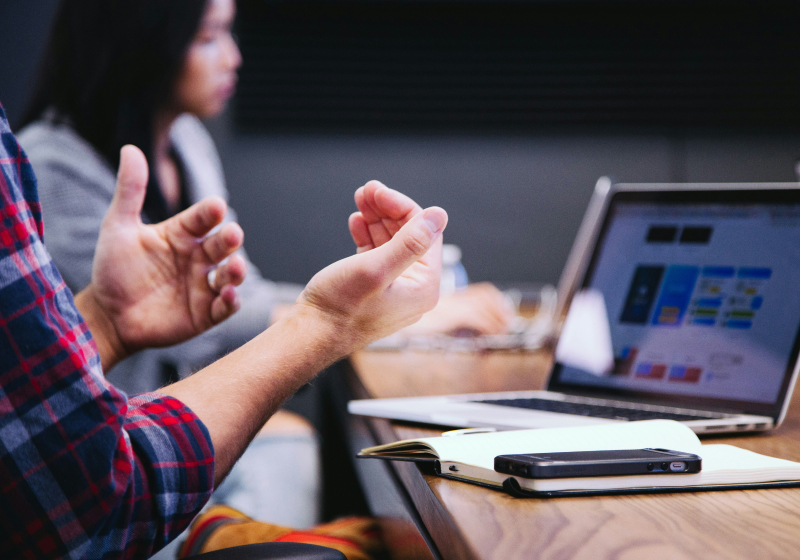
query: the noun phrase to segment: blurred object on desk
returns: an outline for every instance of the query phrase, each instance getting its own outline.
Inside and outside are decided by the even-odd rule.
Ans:
[[[442,267],[440,287],[440,297],[448,296],[459,290],[466,288],[469,283],[467,272],[461,261],[462,253],[461,249],[457,245],[451,244],[443,244],[442,249]]]
[[[615,365],[610,323],[603,293],[598,290],[589,289],[580,291],[574,295],[555,350],[556,361],[598,376],[605,375],[613,371]]]
[[[495,350],[531,351],[541,348],[551,341],[554,324],[554,316],[557,306],[557,293],[555,287],[548,285],[519,283],[505,287],[503,293],[513,307],[516,314],[509,326],[508,332],[501,334],[469,336],[455,336],[447,334],[416,334],[412,332],[400,332],[375,342],[368,346],[368,350],[383,350],[388,351],[409,350],[431,352],[477,352]]]

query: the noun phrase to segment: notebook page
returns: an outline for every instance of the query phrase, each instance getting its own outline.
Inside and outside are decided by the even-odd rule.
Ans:
[[[494,459],[497,455],[531,453],[652,448],[662,448],[699,454],[701,447],[699,439],[687,426],[671,420],[652,420],[646,421],[567,428],[520,430],[450,437],[426,438],[418,440],[429,445],[443,462],[457,462],[494,470]]]

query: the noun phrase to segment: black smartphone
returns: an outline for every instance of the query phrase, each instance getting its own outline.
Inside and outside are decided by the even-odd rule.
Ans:
[[[689,453],[664,449],[650,449],[541,453],[497,456],[494,461],[495,470],[500,473],[513,475],[525,478],[555,478],[651,474],[697,473],[701,471],[702,461],[699,456]]]

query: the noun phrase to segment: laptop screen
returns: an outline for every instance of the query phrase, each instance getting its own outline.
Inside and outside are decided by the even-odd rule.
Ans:
[[[572,336],[572,351],[559,351],[549,389],[608,397],[616,395],[646,401],[770,415],[778,415],[797,359],[800,322],[800,190],[753,190],[739,191],[616,192],[612,199],[582,285],[584,300],[598,303],[577,305],[575,299],[565,325],[582,326],[605,322],[582,342],[580,333]],[[588,367],[580,353],[593,352],[603,367]]]

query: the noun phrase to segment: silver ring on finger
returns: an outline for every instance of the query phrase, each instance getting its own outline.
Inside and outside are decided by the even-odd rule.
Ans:
[[[210,270],[207,275],[207,279],[209,287],[212,291],[217,292],[218,290],[216,286],[216,280],[217,268],[215,267]]]

